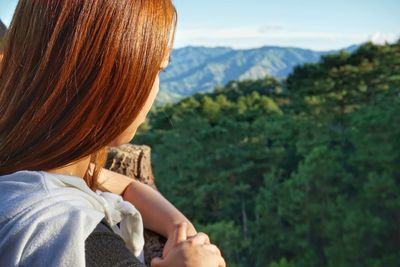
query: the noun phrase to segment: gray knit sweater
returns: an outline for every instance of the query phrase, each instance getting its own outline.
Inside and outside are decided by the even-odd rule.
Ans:
[[[121,237],[113,232],[105,220],[102,220],[88,237],[85,241],[85,250],[86,266],[89,267],[146,267],[146,265],[142,263],[129,251]]]

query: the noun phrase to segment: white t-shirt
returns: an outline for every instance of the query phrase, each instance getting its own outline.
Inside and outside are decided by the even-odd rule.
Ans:
[[[0,176],[0,266],[85,266],[85,240],[104,217],[113,230],[123,238],[129,250],[143,262],[143,247],[144,243],[143,232],[143,222],[140,214],[131,203],[124,201],[121,196],[110,193],[100,192],[93,192],[80,177],[49,173],[42,171],[19,171],[8,175]],[[118,228],[117,223],[121,223]]]

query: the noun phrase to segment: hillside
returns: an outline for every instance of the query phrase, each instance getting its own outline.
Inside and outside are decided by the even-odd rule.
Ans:
[[[396,44],[380,46],[365,44],[353,53],[344,52],[325,56],[317,63],[296,67],[288,78],[279,80],[269,77],[254,81],[231,82],[213,93],[194,95],[176,103],[157,108],[151,113],[145,126],[138,132],[133,141],[137,144],[145,144],[152,147],[153,169],[160,191],[186,215],[193,220],[198,230],[209,233],[211,238],[221,249],[229,266],[240,267],[359,267],[398,266],[400,237],[398,224],[400,205],[400,172],[398,167],[400,160],[399,140],[400,124],[400,41]]]
[[[213,91],[215,87],[222,87],[232,80],[260,79],[268,75],[278,78],[285,78],[293,71],[294,67],[308,63],[315,63],[319,61],[322,55],[330,53],[337,53],[337,51],[320,52],[298,48],[265,46],[257,49],[237,50],[231,48],[225,47],[210,48],[206,47],[187,47],[174,50],[172,56],[172,62],[166,72],[161,74],[161,89],[157,99],[157,104],[170,103],[180,99],[186,97],[199,93],[209,92]],[[347,49],[351,52],[359,46],[353,46]]]
[[[320,57],[323,53],[310,50],[296,48],[266,47],[244,50],[235,50],[231,48],[223,47],[214,48],[200,47],[187,47],[174,50],[172,56],[172,62],[166,73],[161,74],[161,88],[160,93],[157,99],[158,103],[173,102],[178,99],[192,95],[199,92],[210,92],[217,86],[223,86],[231,80],[260,79],[267,75],[284,78],[292,71],[295,66],[305,63],[311,63],[319,61]]]

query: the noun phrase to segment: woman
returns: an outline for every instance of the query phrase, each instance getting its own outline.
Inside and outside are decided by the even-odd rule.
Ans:
[[[144,120],[157,94],[159,83],[158,74],[167,64],[172,45],[176,21],[176,12],[170,0],[101,0],[95,1],[73,0],[20,0],[6,37],[3,59],[0,64],[0,198],[2,205],[0,209],[0,266],[141,266],[137,259],[142,259],[143,253],[142,217],[132,205],[116,194],[97,191],[106,147],[128,143],[133,137],[137,128]],[[182,223],[173,227],[144,208],[155,203],[168,207],[173,214],[174,209],[159,197],[132,183],[123,193],[125,200],[134,201],[136,195],[150,196],[148,205],[136,199],[142,211],[144,222],[152,228],[169,237],[163,257],[152,260],[153,267],[174,266],[226,266],[219,251],[203,233],[188,237],[188,223]]]

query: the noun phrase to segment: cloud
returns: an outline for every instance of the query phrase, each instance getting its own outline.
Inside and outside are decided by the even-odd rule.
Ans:
[[[212,29],[203,28],[193,29],[178,31],[178,37],[187,39],[192,38],[199,38],[226,39],[253,38],[258,38],[262,37],[269,38],[279,38],[288,39],[307,38],[311,39],[320,38],[335,39],[339,38],[348,37],[348,36],[340,33],[324,32],[300,31],[287,30],[286,28],[276,26],[272,27],[263,27],[259,28],[255,27],[240,27],[234,28]],[[356,36],[350,36],[352,38],[356,38]]]
[[[386,33],[376,32],[369,37],[369,41],[373,42],[371,43],[382,45],[386,43],[392,43],[397,41],[398,39],[399,41],[400,35],[398,34],[390,33]]]
[[[261,34],[269,33],[280,32],[285,30],[285,27],[278,25],[265,25],[267,26],[263,26],[258,29],[258,32]]]
[[[291,46],[300,47],[318,50],[323,50],[338,49],[352,45],[362,43],[371,40],[382,43],[382,40],[393,42],[400,36],[398,33],[377,33],[373,34],[357,33],[350,34],[338,32],[332,32],[299,30],[289,29],[279,25],[268,25],[260,27],[212,28],[214,29],[206,28],[187,29],[177,30],[176,46],[180,47],[188,45],[221,46],[230,46],[236,48],[251,48],[268,45]]]

